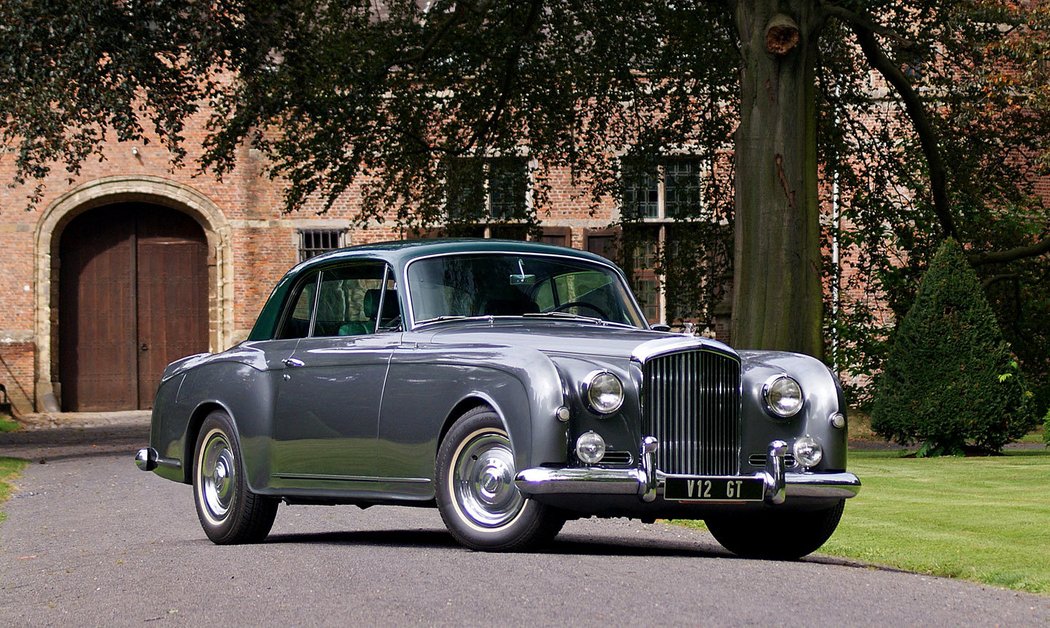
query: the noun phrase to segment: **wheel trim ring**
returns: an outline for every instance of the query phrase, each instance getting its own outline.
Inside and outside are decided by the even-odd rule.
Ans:
[[[237,468],[236,461],[230,441],[222,431],[214,429],[206,437],[199,458],[197,470],[198,482],[197,492],[202,512],[211,525],[221,525],[227,518],[236,496]]]
[[[473,433],[461,442],[453,456],[449,474],[449,490],[452,502],[462,521],[476,530],[490,532],[502,529],[512,524],[523,513],[526,500],[513,483],[514,476],[513,453],[505,431],[490,428],[484,428]]]

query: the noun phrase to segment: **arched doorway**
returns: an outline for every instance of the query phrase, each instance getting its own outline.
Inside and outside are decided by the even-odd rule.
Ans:
[[[150,408],[164,367],[178,357],[208,350],[208,248],[204,231],[194,219],[179,211],[148,203],[120,203],[91,210],[73,219],[62,233],[59,248],[59,369],[63,410],[70,411],[100,411]]]

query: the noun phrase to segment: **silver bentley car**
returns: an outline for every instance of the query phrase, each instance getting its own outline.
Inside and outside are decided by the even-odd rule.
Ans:
[[[521,550],[551,540],[567,520],[582,517],[629,517],[651,522],[659,518],[702,519],[722,546],[742,556],[795,559],[816,550],[831,536],[841,517],[844,501],[858,493],[861,482],[847,470],[846,409],[838,380],[820,360],[793,353],[733,350],[720,342],[653,329],[646,322],[621,270],[604,258],[581,251],[532,243],[486,240],[404,241],[347,248],[299,263],[276,285],[247,340],[222,353],[190,356],[167,366],[155,399],[149,447],[136,453],[138,467],[192,486],[197,513],[206,535],[217,544],[261,541],[270,532],[279,504],[436,505],[450,533],[463,545],[480,550]]]

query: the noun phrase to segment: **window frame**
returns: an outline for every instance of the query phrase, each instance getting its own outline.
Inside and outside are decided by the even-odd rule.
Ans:
[[[509,154],[500,155],[459,157],[449,161],[450,169],[459,170],[479,169],[478,182],[481,186],[480,190],[474,189],[453,189],[450,184],[451,174],[445,173],[445,208],[447,217],[446,226],[454,215],[465,213],[458,207],[452,207],[453,199],[469,199],[476,197],[482,202],[481,212],[474,221],[467,223],[459,223],[460,226],[471,225],[484,228],[486,238],[490,237],[488,229],[492,226],[523,224],[535,202],[534,194],[536,161],[524,155]],[[496,170],[500,165],[509,163],[520,164],[523,184],[522,195],[518,209],[519,215],[514,215],[513,211],[506,214],[494,215],[493,210],[494,181],[501,180],[514,181],[518,173],[516,167],[509,175],[501,176]],[[465,212],[466,216],[470,218],[470,212]],[[512,199],[517,194],[511,194]]]
[[[347,244],[346,238],[348,230],[346,227],[324,227],[313,226],[297,228],[297,249],[298,259],[300,263],[312,258],[334,250],[344,248]],[[312,236],[334,236],[334,247],[307,246],[307,238]]]
[[[714,215],[703,194],[713,175],[712,161],[708,158],[694,153],[679,153],[660,156],[651,165],[626,157],[621,160],[622,191],[618,199],[618,207],[623,225],[618,262],[623,265],[632,289],[637,291],[636,298],[641,298],[640,281],[655,281],[657,301],[654,305],[656,316],[650,324],[669,324],[670,309],[668,301],[666,276],[656,272],[656,266],[641,268],[635,263],[636,249],[644,242],[651,242],[658,257],[673,239],[668,231],[676,224],[714,220]],[[640,181],[643,177],[656,180],[656,215],[648,215],[628,207],[629,181]],[[681,189],[695,189],[695,207],[669,211],[669,205],[683,203],[677,197]],[[695,171],[687,177],[692,181],[689,186],[668,185],[672,178],[676,183],[683,176],[674,174],[676,166],[689,163]],[[652,236],[639,237],[628,232],[653,232]],[[670,189],[674,189],[675,200],[669,202]],[[635,192],[631,195],[637,200],[639,193]],[[646,170],[647,166],[656,170]]]
[[[652,166],[655,171],[644,168],[644,162],[623,158],[620,165],[621,191],[618,198],[618,207],[621,218],[626,218],[631,222],[668,222],[677,220],[677,212],[668,212],[669,165],[694,164],[696,170],[691,176],[694,183],[697,196],[696,201],[695,216],[689,216],[690,211],[685,212],[687,219],[710,219],[710,209],[704,198],[705,183],[713,175],[709,160],[703,156],[691,154],[661,156]],[[638,192],[633,192],[635,207],[628,211],[628,199],[630,181],[637,181],[643,178],[656,181],[656,215],[651,215],[636,211]],[[648,187],[645,191],[649,192],[654,188]],[[682,177],[674,176],[675,181]],[[651,203],[645,200],[646,206]]]

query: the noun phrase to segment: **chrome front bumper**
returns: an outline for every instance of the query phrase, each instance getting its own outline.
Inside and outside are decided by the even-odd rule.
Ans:
[[[520,491],[529,495],[577,494],[616,495],[637,495],[643,502],[653,502],[663,491],[665,474],[655,469],[654,457],[658,444],[655,438],[645,437],[641,447],[641,464],[638,468],[616,469],[593,467],[571,467],[561,468],[537,467],[523,470],[516,475],[515,484]],[[777,440],[770,443],[764,470],[749,477],[760,477],[764,485],[763,501],[768,504],[783,504],[788,497],[828,498],[842,499],[854,497],[860,490],[861,482],[854,474],[846,472],[828,473],[787,473],[783,461],[788,448],[784,441]]]

